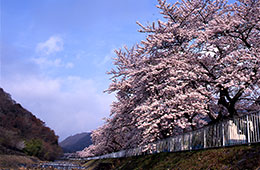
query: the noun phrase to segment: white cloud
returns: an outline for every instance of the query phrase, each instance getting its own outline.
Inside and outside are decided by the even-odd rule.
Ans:
[[[110,52],[102,58],[103,59],[95,64],[99,67],[105,66],[104,65],[111,61],[112,57],[115,56],[115,53],[113,48],[111,51],[110,49]]]
[[[36,52],[42,55],[48,55],[53,54],[55,53],[63,50],[63,46],[64,44],[63,39],[59,36],[51,36],[47,41],[38,43],[36,47]]]
[[[103,65],[110,61],[112,57],[111,56],[113,55],[106,55],[103,59],[101,63],[99,64]]]
[[[37,58],[32,58],[32,61],[38,65],[42,67],[58,67],[73,68],[74,66],[75,65],[71,62],[66,62],[68,63],[63,62],[60,58],[57,58],[52,60],[45,57],[39,57]]]
[[[61,60],[63,59],[59,58],[52,58],[53,56],[50,57],[51,54],[54,54],[63,50],[63,40],[61,37],[57,36],[51,36],[47,41],[43,42],[37,44],[36,48],[36,52],[42,56],[40,57],[36,57],[32,58],[32,61],[41,67],[58,67],[73,68],[74,66],[75,65],[71,62],[67,62],[67,63]]]
[[[71,62],[67,62],[69,63],[66,63],[65,67],[68,68],[73,68],[74,66],[75,65]]]
[[[84,57],[91,55],[89,54],[85,51],[81,50],[77,52],[75,56],[76,59],[80,59]]]
[[[42,57],[38,57],[40,58],[32,58],[32,62],[33,60],[37,65],[44,66],[61,67],[62,63],[61,65],[61,60],[62,59],[58,58],[54,60],[49,60],[48,58]]]

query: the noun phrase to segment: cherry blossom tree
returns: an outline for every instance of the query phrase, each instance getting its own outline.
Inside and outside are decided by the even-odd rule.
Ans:
[[[120,144],[122,148],[149,143],[192,129],[199,127],[211,122],[213,123],[242,114],[249,108],[258,108],[252,107],[260,96],[260,27],[260,0],[240,0],[230,5],[224,0],[185,0],[171,4],[163,0],[158,0],[158,6],[164,19],[145,26],[139,23],[141,28],[140,32],[148,34],[146,39],[132,48],[120,49],[116,51],[115,68],[108,73],[112,75],[112,82],[107,92],[116,94],[117,100],[112,106],[110,125],[116,129],[111,132],[111,136],[119,134],[116,138],[121,139]],[[136,136],[134,141],[127,140],[132,135]]]
[[[99,128],[93,131],[91,135],[93,143],[93,144],[78,153],[81,157],[87,157],[105,154],[108,153],[115,152],[120,150],[129,148],[133,147],[137,147],[140,142],[141,137],[135,134],[138,132],[138,129],[132,125],[124,123],[123,122],[122,118],[116,116],[111,119],[107,119],[105,124]]]

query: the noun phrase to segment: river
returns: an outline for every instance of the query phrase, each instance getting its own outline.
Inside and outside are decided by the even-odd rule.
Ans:
[[[28,167],[25,165],[20,165],[20,167],[28,168],[32,168],[49,169],[57,169],[70,170],[75,169],[73,170],[78,169],[88,169],[85,167],[83,167],[79,165],[68,162],[61,161],[58,161],[54,162],[50,162],[42,163],[31,165]]]

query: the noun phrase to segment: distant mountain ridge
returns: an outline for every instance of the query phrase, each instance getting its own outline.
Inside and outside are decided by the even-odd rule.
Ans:
[[[87,147],[92,144],[91,137],[91,132],[83,132],[85,133],[81,133],[71,136],[67,137],[66,139],[59,143],[59,144],[63,150],[64,153],[70,153],[83,150],[86,146]]]

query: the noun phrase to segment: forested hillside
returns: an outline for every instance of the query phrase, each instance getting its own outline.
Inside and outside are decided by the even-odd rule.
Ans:
[[[41,159],[46,160],[53,160],[57,158],[62,152],[61,148],[58,145],[58,136],[56,136],[54,131],[47,127],[44,122],[37,118],[30,112],[14,101],[9,94],[8,94],[0,87],[0,154],[17,154],[21,155],[25,154],[35,156]]]

